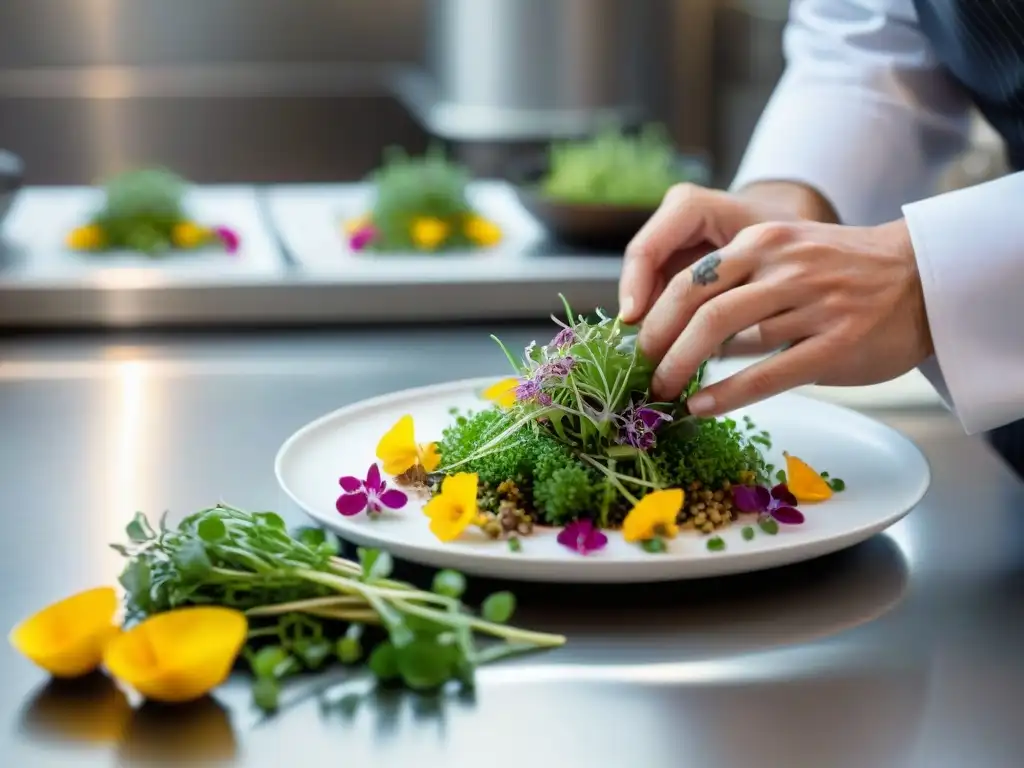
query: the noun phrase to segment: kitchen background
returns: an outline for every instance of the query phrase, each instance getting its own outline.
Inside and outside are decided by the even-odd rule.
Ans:
[[[456,140],[458,156],[483,175],[502,174],[509,153],[539,134],[578,131],[600,113],[639,114],[666,122],[680,147],[704,152],[713,162],[715,182],[726,184],[782,67],[780,37],[788,0],[256,0],[5,0],[0,5],[0,147],[14,150],[25,159],[29,184],[84,184],[132,165],[160,160],[198,182],[316,181],[360,178],[378,163],[382,146],[399,142],[415,150],[426,146],[429,131]],[[993,172],[994,142],[979,128],[982,149],[958,173],[969,177]]]

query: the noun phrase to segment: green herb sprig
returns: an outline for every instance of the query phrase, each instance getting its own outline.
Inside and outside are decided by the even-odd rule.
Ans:
[[[352,665],[363,661],[381,682],[396,681],[419,691],[436,689],[453,680],[471,683],[475,667],[504,657],[565,644],[563,636],[519,629],[507,624],[515,612],[515,597],[506,591],[494,594],[484,602],[479,617],[459,601],[467,585],[460,573],[441,571],[429,591],[391,578],[392,560],[384,550],[360,549],[358,562],[340,557],[338,539],[320,529],[306,528],[289,534],[282,519],[273,512],[249,512],[222,503],[189,516],[173,529],[162,519],[155,530],[144,515],[139,512],[126,529],[128,542],[111,546],[129,560],[119,580],[126,591],[126,613],[130,623],[180,606],[219,605],[245,611],[251,625],[244,655],[255,676],[253,692],[255,704],[268,711],[277,707],[281,681],[297,672],[318,670],[333,662]],[[491,643],[479,644],[478,637],[491,638]]]
[[[187,218],[182,204],[187,184],[184,179],[169,170],[158,168],[147,168],[125,172],[111,179],[104,187],[104,204],[91,221],[103,231],[107,249],[127,249],[149,254],[160,254],[173,248],[172,233],[174,227]]]

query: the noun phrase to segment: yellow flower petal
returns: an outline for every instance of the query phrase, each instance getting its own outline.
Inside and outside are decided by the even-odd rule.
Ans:
[[[491,401],[503,408],[508,408],[515,404],[516,398],[515,392],[520,383],[519,378],[507,378],[498,382],[485,390],[482,394],[483,398]]]
[[[171,235],[172,242],[176,247],[184,249],[194,249],[204,244],[212,239],[213,235],[211,230],[189,221],[185,221],[177,224],[173,227]]]
[[[685,495],[682,489],[665,489],[650,492],[641,499],[627,515],[623,522],[622,531],[624,539],[628,542],[644,541],[658,535],[673,538],[678,532],[676,518],[683,505]]]
[[[438,450],[436,443],[433,442],[419,446],[418,453],[418,461],[426,472],[434,472],[441,463],[441,456]]]
[[[786,474],[787,486],[798,501],[807,503],[825,501],[832,497],[833,490],[826,480],[814,469],[801,459],[784,452],[787,466]]]
[[[420,450],[415,441],[413,420],[411,416],[405,415],[397,421],[381,439],[378,444],[376,451],[376,457],[382,461],[384,473],[394,475],[399,475],[407,471],[415,465],[419,459]]]
[[[96,225],[87,225],[75,229],[70,232],[66,239],[66,243],[67,247],[73,250],[96,250],[102,247],[105,240],[104,234],[101,228]]]
[[[431,217],[423,217],[413,221],[411,228],[411,236],[414,243],[420,248],[431,250],[439,246],[447,239],[449,232],[449,225],[440,219]]]
[[[64,678],[80,677],[95,670],[101,662],[105,648],[118,631],[114,619],[118,606],[117,594],[113,588],[103,587],[79,593],[49,606],[25,620],[13,629],[9,637],[11,645],[34,663],[54,676]]]
[[[478,518],[477,494],[478,490],[478,476],[474,473],[459,473],[443,479],[440,492],[431,499],[424,507],[424,512],[430,519],[430,530],[440,541],[449,542],[455,539]]]
[[[221,684],[227,678],[246,639],[247,621],[243,613],[227,608],[203,606],[178,609],[154,616],[118,636],[107,648],[103,662],[112,675],[148,699],[169,703],[190,701],[202,697]]]
[[[472,216],[467,220],[464,230],[467,237],[478,246],[483,247],[488,247],[498,244],[502,239],[502,231],[496,224],[480,216]]]

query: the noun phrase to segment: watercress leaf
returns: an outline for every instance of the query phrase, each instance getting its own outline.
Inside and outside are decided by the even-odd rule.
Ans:
[[[516,604],[514,595],[510,592],[506,591],[491,594],[483,603],[481,609],[481,613],[486,620],[495,623],[504,623],[510,620],[515,610]]]
[[[743,527],[742,532],[742,536],[744,540],[749,541],[753,539],[755,535],[755,531],[753,527],[748,525]]]
[[[197,532],[200,538],[207,542],[215,542],[224,538],[228,532],[224,522],[221,518],[213,516],[209,516],[201,519],[197,527]]]
[[[845,490],[846,486],[845,481],[839,478],[832,478],[829,483],[832,490],[836,492],[841,492]]]
[[[213,565],[208,557],[204,544],[198,539],[187,539],[172,553],[172,560],[175,566],[182,575],[191,578],[201,578],[209,573]]]
[[[293,651],[299,657],[303,664],[308,669],[315,670],[322,666],[333,650],[332,644],[327,640],[321,638],[319,639],[306,639],[300,640],[293,644]]]
[[[715,536],[707,540],[707,550],[716,552],[724,550],[726,545],[724,540],[720,536]]]
[[[760,528],[764,532],[770,535],[774,535],[778,533],[779,527],[777,522],[771,518],[761,518],[758,522]]]
[[[251,657],[250,664],[254,674],[258,678],[276,678],[289,657],[288,652],[282,647],[278,645],[269,645],[262,648]]]
[[[429,691],[440,687],[454,675],[456,657],[451,646],[438,644],[434,639],[419,638],[402,648],[396,650],[396,664],[398,672],[406,685],[416,691]]]
[[[415,632],[406,624],[407,618],[403,617],[400,621],[392,624],[389,628],[389,633],[390,641],[395,648],[400,648],[411,643],[415,638]]]
[[[388,641],[383,641],[377,645],[371,653],[368,663],[369,668],[378,680],[385,682],[392,680],[399,675],[395,647]]]
[[[113,543],[108,546],[112,549],[119,554],[124,557],[130,557],[130,553],[127,547],[120,544]]]
[[[373,564],[368,575],[368,580],[386,579],[390,576],[393,570],[393,561],[391,555],[385,551],[380,551]]]
[[[359,639],[347,636],[339,639],[336,644],[335,652],[339,660],[344,664],[354,664],[361,659],[363,651]]]
[[[253,514],[253,518],[260,523],[274,529],[281,530],[286,530],[286,526],[285,522],[280,516],[273,512],[259,512]]]
[[[137,512],[130,523],[126,526],[126,534],[131,541],[137,543],[144,543],[154,538],[155,534],[150,525],[145,515],[141,512]]]
[[[277,680],[272,677],[263,676],[256,679],[252,687],[253,701],[258,708],[266,712],[272,712],[278,708],[279,698],[279,686]]]
[[[432,587],[432,591],[437,594],[442,595],[456,599],[460,598],[464,593],[466,588],[466,578],[460,573],[453,570],[446,569],[438,572],[433,579]]]
[[[296,529],[292,536],[306,546],[312,549],[317,549],[325,542],[326,536],[325,531],[319,528],[308,526],[304,526]]]
[[[144,610],[149,607],[149,592],[151,584],[151,572],[148,563],[143,560],[137,559],[128,563],[119,577],[119,582],[126,591],[131,601]]]

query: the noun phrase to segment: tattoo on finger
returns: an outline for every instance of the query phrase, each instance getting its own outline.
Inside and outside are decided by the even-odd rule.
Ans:
[[[713,252],[700,259],[692,268],[692,280],[694,285],[708,285],[715,282],[719,279],[717,269],[721,262],[721,258],[717,252]]]

